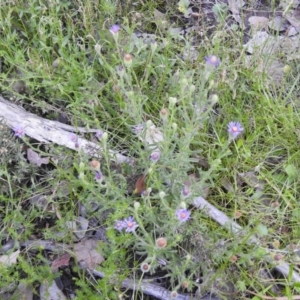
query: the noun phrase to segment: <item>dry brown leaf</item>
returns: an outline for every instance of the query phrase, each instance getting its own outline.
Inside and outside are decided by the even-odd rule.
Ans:
[[[98,265],[102,263],[104,259],[103,257],[96,249],[98,242],[97,240],[89,239],[85,239],[87,240],[82,240],[81,242],[74,245],[74,253],[76,258],[78,262],[83,262],[85,267],[88,268],[94,268]]]
[[[143,176],[140,176],[137,180],[135,184],[135,187],[134,194],[140,194],[144,191],[146,190],[146,180],[147,176],[145,175],[141,175]]]
[[[40,167],[43,164],[48,164],[49,162],[49,157],[43,158],[40,157],[39,154],[34,151],[30,148],[28,148],[27,151],[27,157],[30,163],[35,164]]]
[[[267,27],[269,20],[269,19],[265,17],[256,16],[252,16],[250,17],[249,17],[248,21],[251,27],[254,31],[260,30]]]
[[[18,251],[13,252],[8,255],[4,255],[0,256],[0,264],[3,264],[8,267],[16,263],[17,261],[17,259],[20,253],[20,250],[16,250]]]
[[[52,271],[57,271],[59,267],[66,266],[70,265],[69,264],[69,261],[71,257],[72,256],[68,253],[64,253],[63,255],[57,258],[52,262],[51,267]]]

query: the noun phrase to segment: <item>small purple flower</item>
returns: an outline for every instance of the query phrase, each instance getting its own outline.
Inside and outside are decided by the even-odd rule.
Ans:
[[[103,175],[101,171],[96,171],[95,176],[95,180],[98,182],[102,182],[103,178]]]
[[[180,209],[176,210],[176,215],[180,222],[182,223],[187,221],[190,217],[191,212],[189,210],[185,209]]]
[[[125,226],[126,230],[124,231],[129,232],[134,232],[135,230],[138,226],[139,225],[135,222],[133,217],[131,216],[126,219],[124,219]]]
[[[220,65],[220,60],[217,56],[213,55],[209,55],[211,56],[206,56],[205,59],[207,64],[212,66],[216,68]]]
[[[138,124],[132,127],[132,132],[136,134],[137,135],[139,135],[143,130],[143,125],[142,124]]]
[[[157,162],[159,160],[160,156],[160,152],[158,151],[153,151],[150,156],[150,160],[153,162]]]
[[[241,124],[242,123],[236,122],[229,122],[228,125],[228,132],[231,139],[236,139],[244,130],[244,129]]]
[[[184,186],[181,191],[181,194],[183,198],[185,198],[189,197],[191,193],[190,189],[186,186]]]
[[[15,134],[15,136],[20,137],[20,138],[24,137],[25,133],[25,129],[21,126],[18,126],[13,129]]]
[[[121,220],[117,220],[115,223],[115,224],[114,228],[119,231],[120,231],[126,227],[126,226],[125,222]]]
[[[116,25],[112,25],[109,30],[113,35],[116,35],[120,29],[121,28],[120,25],[114,24]]]
[[[69,136],[69,138],[72,142],[76,143],[78,139],[77,135],[73,133],[72,132]]]
[[[97,130],[95,133],[95,137],[100,140],[102,138],[103,132],[102,130]]]
[[[125,69],[121,66],[117,66],[116,69],[117,73],[120,77],[124,76],[125,72]]]

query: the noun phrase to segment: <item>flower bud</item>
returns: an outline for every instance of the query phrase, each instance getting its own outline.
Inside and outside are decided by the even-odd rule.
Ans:
[[[140,208],[140,203],[136,201],[134,203],[134,209],[137,210]]]
[[[98,44],[97,43],[94,47],[96,53],[99,55],[101,54],[101,49],[102,47]]]
[[[179,206],[180,208],[185,209],[186,209],[186,203],[183,201],[182,201]]]
[[[152,41],[150,47],[151,45],[151,50],[153,54],[156,50],[157,48],[157,43],[154,39],[154,41]]]
[[[190,261],[192,258],[193,257],[189,254],[187,254],[185,258],[186,258],[186,260]]]
[[[157,247],[161,249],[166,247],[167,246],[167,242],[166,238],[161,237],[161,238],[156,239],[155,243]]]
[[[92,160],[90,163],[91,168],[94,170],[95,170],[99,171],[100,169],[100,162],[96,160]]]
[[[125,54],[124,57],[124,63],[126,67],[130,67],[132,64],[132,55],[130,54]]]
[[[163,199],[166,195],[166,193],[164,191],[160,191],[159,194],[160,199]]]
[[[185,280],[185,282],[184,280],[181,284],[181,286],[183,289],[187,289],[189,286],[189,282]]]
[[[168,116],[168,112],[167,109],[163,108],[162,110],[161,108],[160,114],[160,118],[163,119],[161,120],[165,122],[166,121]]]
[[[171,294],[171,299],[176,299],[178,297],[178,293],[176,291],[172,291]]]
[[[218,104],[219,99],[218,95],[214,94],[211,96],[212,105],[216,104],[217,102]]]
[[[142,263],[140,267],[141,271],[145,273],[150,271],[151,267],[148,263]]]
[[[176,97],[169,97],[168,101],[169,99],[169,104],[172,106],[174,106],[177,102],[178,101]]]
[[[184,76],[182,79],[181,77],[180,84],[180,85],[184,87],[188,85],[188,81]]]
[[[194,92],[196,88],[194,84],[191,84],[189,87],[189,89],[190,93],[194,93]]]
[[[105,144],[108,138],[108,133],[106,132],[104,132],[102,136],[102,140]]]
[[[153,122],[150,120],[149,119],[146,123],[147,128],[149,128],[153,126]]]
[[[177,123],[172,123],[172,127],[174,131],[176,131],[178,127]]]
[[[289,65],[285,65],[283,69],[284,73],[286,73],[286,74],[290,72],[291,71],[291,67]]]
[[[79,165],[79,169],[82,170],[84,169],[85,165],[85,163],[84,162],[80,162]]]

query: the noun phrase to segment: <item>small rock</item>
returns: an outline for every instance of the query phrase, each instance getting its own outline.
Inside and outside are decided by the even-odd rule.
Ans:
[[[269,21],[268,24],[269,28],[275,31],[283,31],[287,28],[287,24],[286,26],[285,22],[281,16],[276,16],[274,19]]]

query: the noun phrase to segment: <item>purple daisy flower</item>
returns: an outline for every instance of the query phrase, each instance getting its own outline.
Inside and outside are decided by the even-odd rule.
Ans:
[[[15,136],[20,137],[20,138],[24,137],[25,133],[25,129],[21,126],[18,126],[13,129],[15,134]]]
[[[132,127],[132,132],[136,134],[136,135],[140,134],[143,130],[143,125],[142,124],[138,124]]]
[[[229,122],[228,125],[228,132],[231,139],[236,139],[244,130],[244,129],[241,124],[242,123],[236,122],[232,121],[234,122]]]
[[[180,209],[176,210],[176,215],[180,222],[182,223],[187,221],[190,217],[191,212],[189,210],[185,209]]]
[[[97,130],[95,133],[95,137],[100,140],[102,138],[103,132],[102,130]]]
[[[119,26],[121,25],[114,24],[116,25],[112,25],[109,30],[113,35],[116,35],[119,31],[121,27]]]
[[[211,56],[206,56],[205,59],[207,64],[212,66],[216,68],[220,65],[220,60],[217,56],[213,55],[209,55]]]
[[[126,226],[125,222],[121,220],[117,220],[115,223],[115,224],[114,228],[119,231],[120,231],[126,227]]]
[[[125,227],[123,227],[127,229],[124,231],[129,232],[134,232],[135,230],[138,226],[139,225],[135,222],[133,217],[131,216],[126,219],[124,219]]]
[[[70,142],[71,141],[75,143],[77,142],[78,138],[76,134],[72,133],[69,135]]]
[[[160,152],[158,151],[153,151],[150,156],[150,160],[153,162],[157,162],[159,160],[160,156]]]

